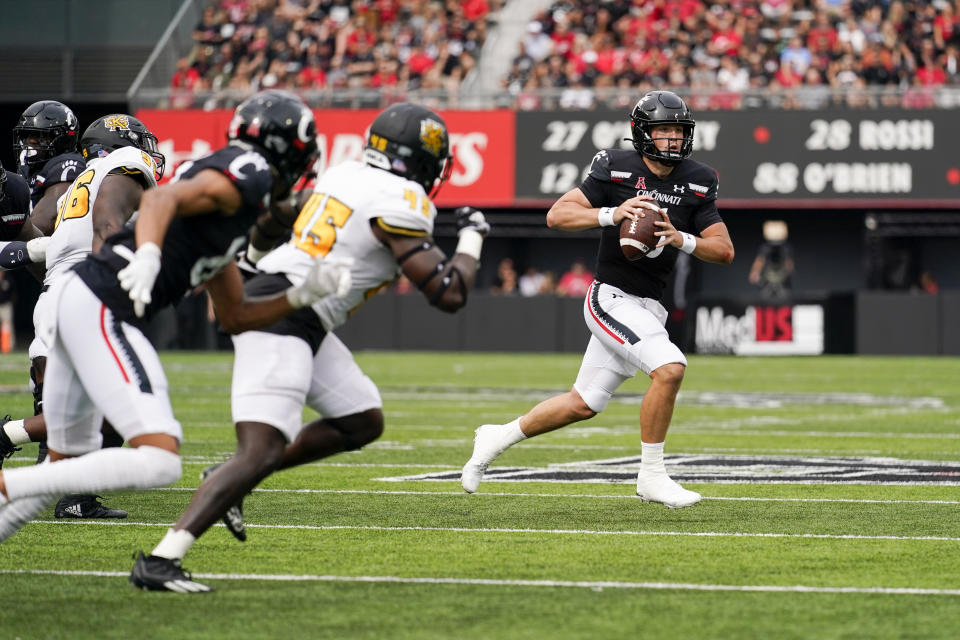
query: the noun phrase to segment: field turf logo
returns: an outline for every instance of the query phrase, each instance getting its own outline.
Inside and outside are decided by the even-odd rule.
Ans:
[[[670,477],[679,482],[734,484],[862,484],[887,485],[960,485],[960,463],[863,457],[811,457],[687,454],[665,455],[665,464]],[[541,468],[511,467],[490,467],[484,475],[484,482],[618,483],[635,483],[640,464],[639,456],[556,464]],[[454,470],[399,477],[379,478],[384,481],[460,481],[460,470]]]

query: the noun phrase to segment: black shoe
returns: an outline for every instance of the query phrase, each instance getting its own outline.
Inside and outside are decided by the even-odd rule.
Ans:
[[[13,418],[9,414],[0,419],[0,467],[1,469],[5,459],[11,456],[14,452],[22,450],[14,445],[3,429],[3,426]]]
[[[151,591],[171,591],[181,593],[195,593],[214,592],[213,588],[198,582],[193,581],[191,575],[182,568],[180,560],[174,560],[152,555],[146,556],[139,550],[135,556],[135,564],[129,578],[130,583],[139,589]]]
[[[38,465],[44,462],[48,455],[48,449],[46,440],[44,440],[39,443],[38,451],[38,455],[36,463]]]
[[[76,518],[80,519],[93,518],[111,518],[122,519],[128,516],[126,511],[107,507],[98,501],[99,496],[89,495],[70,494],[62,497],[56,504],[54,514],[56,518]]]
[[[243,543],[247,538],[242,509],[242,498],[237,504],[230,507],[223,516],[222,520],[227,528],[235,538]],[[217,469],[224,463],[218,463],[205,468],[200,475],[202,481],[205,481]]]

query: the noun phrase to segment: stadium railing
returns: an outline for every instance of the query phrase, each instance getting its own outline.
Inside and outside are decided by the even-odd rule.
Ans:
[[[564,89],[543,89],[512,94],[507,92],[451,92],[443,90],[347,89],[294,90],[313,108],[381,108],[400,101],[412,101],[437,109],[488,109],[507,108],[523,111],[555,109],[631,108],[644,88],[626,90],[618,88],[576,89],[577,93]],[[722,89],[667,87],[685,97],[694,111],[768,109],[813,110],[831,107],[861,110],[898,108],[919,109],[952,109],[960,106],[960,86],[917,87],[872,86],[855,88],[802,86],[788,89],[733,92]],[[251,94],[254,90],[228,90],[197,92],[148,87],[154,82],[144,82],[145,78],[156,79],[158,65],[149,65],[150,70],[140,75],[128,94],[131,108],[192,109],[232,108]]]

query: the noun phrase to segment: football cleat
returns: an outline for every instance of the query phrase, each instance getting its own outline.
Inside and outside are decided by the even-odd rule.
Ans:
[[[491,463],[511,445],[504,444],[502,436],[499,432],[504,425],[487,425],[479,426],[475,431],[474,448],[472,456],[462,469],[461,483],[465,492],[472,493],[476,491],[485,472]]]
[[[128,514],[125,510],[109,508],[98,501],[101,496],[76,494],[71,494],[62,497],[56,504],[54,514],[56,518],[74,518],[78,519],[97,518],[111,518],[120,519],[127,518]]]
[[[132,585],[142,590],[155,591],[171,591],[181,593],[199,593],[214,592],[213,588],[193,580],[190,574],[182,568],[180,560],[170,559],[152,555],[146,556],[139,550],[135,556],[135,564],[129,578]]]
[[[664,473],[648,473],[640,470],[637,481],[637,495],[645,502],[655,502],[663,504],[670,508],[681,508],[691,506],[699,502],[703,498],[700,494],[683,488]]]
[[[1,469],[5,459],[11,456],[14,452],[19,451],[21,448],[14,445],[3,429],[3,426],[13,418],[9,414],[0,419],[0,467]]]
[[[246,540],[247,536],[244,524],[241,499],[238,503],[230,507],[223,516],[222,520],[227,528],[235,538],[242,542]],[[218,463],[205,468],[200,475],[202,481],[205,481],[217,469],[224,463]]]

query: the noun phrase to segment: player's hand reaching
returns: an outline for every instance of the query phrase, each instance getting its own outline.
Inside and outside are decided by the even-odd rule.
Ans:
[[[161,268],[161,250],[157,245],[151,242],[146,242],[137,249],[135,254],[123,245],[114,245],[114,252],[128,260],[129,264],[117,274],[120,285],[128,293],[130,298],[134,303],[134,310],[137,317],[143,317],[146,306],[152,301],[151,292]]]
[[[353,258],[334,257],[330,258],[315,260],[313,266],[302,284],[288,289],[286,294],[291,306],[297,309],[310,305],[320,299],[333,294],[340,298],[344,297],[349,293],[352,283],[350,268],[354,262]]]
[[[471,230],[478,232],[481,236],[486,237],[491,228],[490,224],[486,220],[482,211],[468,206],[463,206],[454,211],[458,233],[458,237],[466,231]]]

